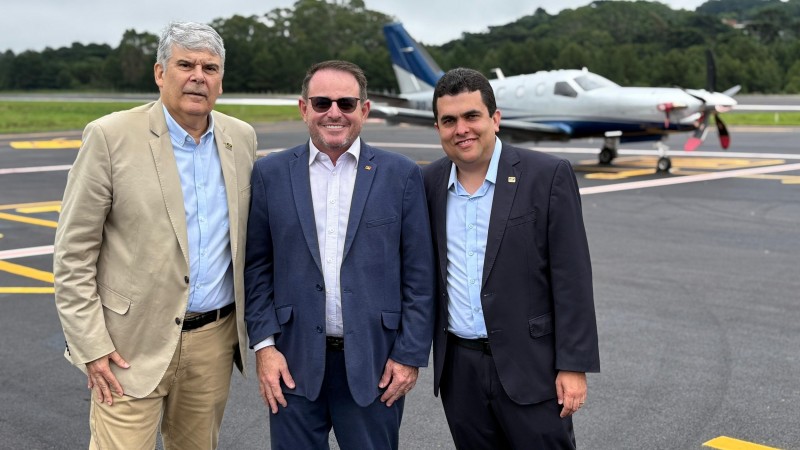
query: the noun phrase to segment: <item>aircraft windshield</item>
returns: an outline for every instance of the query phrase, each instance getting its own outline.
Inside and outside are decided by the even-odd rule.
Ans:
[[[614,87],[619,86],[611,81],[601,76],[595,74],[587,73],[588,74],[580,75],[573,80],[586,91],[592,90],[605,87]]]

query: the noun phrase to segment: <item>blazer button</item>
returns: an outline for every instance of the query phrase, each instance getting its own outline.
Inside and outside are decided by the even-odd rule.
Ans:
[[[322,291],[324,289],[322,285],[318,284],[315,287],[317,291]]]
[[[180,325],[181,323],[181,322],[180,318],[176,317],[175,320],[176,325]]]
[[[184,279],[185,283],[188,284],[189,284],[190,281],[189,276],[185,276]]]
[[[322,327],[321,326],[317,326],[316,329],[316,330],[318,333],[322,333],[323,331]]]

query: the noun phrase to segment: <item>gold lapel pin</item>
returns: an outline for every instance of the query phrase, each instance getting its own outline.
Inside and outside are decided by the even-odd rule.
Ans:
[[[232,144],[228,142],[227,143],[226,141],[225,146],[227,150],[232,150]]]
[[[364,169],[367,170],[371,170],[372,168],[372,166],[368,165],[364,166]]]
[[[511,176],[513,177],[508,177],[508,182],[511,183],[515,183],[516,181],[516,177],[515,177]]]

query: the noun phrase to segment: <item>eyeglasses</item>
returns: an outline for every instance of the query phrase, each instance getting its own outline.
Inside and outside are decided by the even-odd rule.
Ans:
[[[313,110],[318,113],[323,113],[329,110],[333,103],[337,103],[339,110],[343,113],[352,113],[356,109],[360,99],[355,97],[344,97],[337,99],[333,99],[326,97],[316,96],[318,97],[309,97]]]

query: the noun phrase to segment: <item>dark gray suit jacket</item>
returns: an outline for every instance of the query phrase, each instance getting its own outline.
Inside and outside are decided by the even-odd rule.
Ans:
[[[520,404],[537,403],[556,397],[555,380],[558,371],[599,372],[599,350],[593,297],[591,264],[577,183],[569,162],[549,155],[503,144],[498,170],[488,233],[481,292],[481,299],[490,345],[501,383],[511,399]],[[446,228],[447,185],[452,163],[448,158],[442,158],[423,169],[437,263],[438,299],[434,346],[434,392],[437,396],[445,361],[448,316]]]

